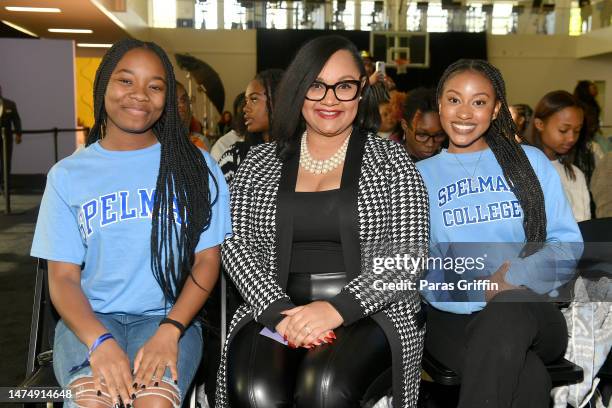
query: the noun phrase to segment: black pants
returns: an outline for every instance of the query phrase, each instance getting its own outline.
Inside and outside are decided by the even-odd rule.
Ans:
[[[552,362],[563,356],[567,345],[567,327],[564,317],[554,304],[543,302],[537,295],[525,290],[514,290],[500,293],[480,312],[469,315],[462,315],[444,312],[428,307],[425,346],[434,357],[461,376],[459,408],[537,408],[548,407],[551,381],[544,364]]]
[[[370,318],[365,318],[350,326],[338,328],[334,331],[337,337],[333,344],[320,346],[313,349],[291,349],[273,340],[259,334],[263,326],[255,322],[251,322],[241,329],[231,343],[228,353],[228,388],[230,407],[240,407],[275,408],[280,407],[333,408],[356,407],[360,405],[369,388],[378,379],[388,374],[391,367],[391,351],[385,335],[381,328]]]

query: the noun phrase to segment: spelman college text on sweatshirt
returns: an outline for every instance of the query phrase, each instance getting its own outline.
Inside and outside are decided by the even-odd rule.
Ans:
[[[454,154],[444,150],[439,154],[417,164],[428,190],[430,202],[431,230],[431,251],[428,263],[429,269],[419,286],[426,299],[435,307],[450,312],[467,314],[480,310],[485,306],[483,290],[476,285],[465,284],[492,275],[506,261],[510,261],[510,268],[506,275],[507,282],[513,285],[526,287],[540,294],[554,294],[556,289],[573,277],[576,261],[582,253],[582,238],[565,195],[557,173],[544,154],[536,148],[524,146],[524,150],[536,174],[544,193],[547,228],[546,244],[535,254],[523,258],[519,256],[526,240],[523,225],[523,213],[520,203],[506,180],[493,152],[489,148],[477,152]]]

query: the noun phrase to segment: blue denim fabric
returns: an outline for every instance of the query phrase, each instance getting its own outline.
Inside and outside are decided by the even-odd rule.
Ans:
[[[134,359],[138,351],[155,332],[163,316],[102,314],[96,313],[97,318],[104,325],[127,355],[133,368]],[[54,342],[53,362],[55,375],[61,386],[66,388],[71,383],[80,378],[92,375],[91,368],[87,366],[74,373],[69,373],[72,367],[80,365],[86,359],[88,349],[65,324],[61,319],[56,326]],[[178,386],[183,399],[194,377],[202,357],[203,341],[201,326],[199,322],[195,322],[187,328],[179,343],[178,370]],[[163,378],[173,384],[170,370],[167,368]],[[65,408],[74,406],[71,401],[66,403]]]

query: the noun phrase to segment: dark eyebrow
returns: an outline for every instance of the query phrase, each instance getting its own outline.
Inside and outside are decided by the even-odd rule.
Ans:
[[[338,82],[340,82],[344,80],[360,80],[355,78],[350,75],[346,75],[339,78]],[[318,77],[317,77],[315,81],[323,83],[325,83],[325,82],[322,78]]]
[[[121,72],[127,73],[132,75],[136,75],[135,74],[133,71],[124,68],[117,71],[116,73],[123,73]],[[151,79],[158,80],[159,80],[165,83],[167,83],[166,82],[165,78],[158,76],[156,76]]]
[[[477,93],[473,96],[478,96],[483,95],[488,97],[492,97],[486,92],[481,92]],[[455,93],[459,95],[461,95],[461,93],[455,90],[451,89],[450,89],[445,92],[451,92]]]

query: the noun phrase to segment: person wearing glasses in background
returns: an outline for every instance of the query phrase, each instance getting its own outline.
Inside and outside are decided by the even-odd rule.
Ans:
[[[253,147],[237,172],[231,186],[232,212],[235,233],[222,248],[224,265],[245,300],[234,315],[218,375],[216,407],[356,407],[382,396],[365,392],[380,378],[392,378],[395,408],[417,406],[424,329],[418,294],[415,290],[389,290],[382,287],[384,282],[399,281],[399,267],[377,276],[370,257],[376,244],[414,244],[417,252],[407,251],[407,256],[422,256],[417,250],[428,246],[429,223],[427,194],[419,173],[403,147],[375,135],[380,121],[377,105],[356,47],[344,36],[324,36],[313,40],[302,47],[287,70],[279,86],[271,130],[272,142]],[[417,278],[421,271],[418,266],[408,272]],[[384,381],[383,393],[392,385]]]
[[[439,152],[442,145],[446,140],[447,136],[441,126],[436,99],[435,90],[428,88],[418,88],[410,92],[404,103],[404,108],[401,123],[402,128],[404,132],[404,145],[411,158],[416,162],[431,157]]]

